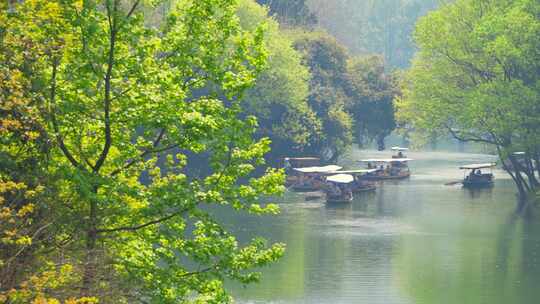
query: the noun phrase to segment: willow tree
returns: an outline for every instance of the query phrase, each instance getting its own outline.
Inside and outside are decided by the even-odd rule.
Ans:
[[[26,303],[54,297],[61,300],[79,296],[98,298],[101,303],[141,302],[148,303],[183,303],[196,300],[211,303],[225,303],[231,300],[221,282],[226,278],[248,283],[258,280],[259,274],[249,270],[275,260],[284,252],[281,243],[269,246],[260,238],[243,245],[212,216],[212,205],[224,205],[240,212],[262,214],[278,212],[275,205],[258,203],[260,197],[275,194],[281,190],[281,174],[271,169],[257,178],[252,171],[262,163],[269,144],[267,139],[256,141],[251,138],[258,123],[251,117],[240,119],[242,93],[251,85],[266,62],[261,30],[242,31],[236,16],[236,5],[234,0],[180,0],[157,28],[146,24],[141,1],[107,0],[102,1],[30,0],[0,4],[0,91],[2,95],[1,204],[8,217],[18,217],[21,237],[12,234],[12,241],[2,243],[2,260],[6,246],[15,254],[5,259],[20,266],[18,276],[12,281],[2,277],[1,298],[11,303]],[[38,292],[18,289],[37,273],[48,274],[61,265],[71,265],[69,280],[45,286]],[[196,175],[185,168],[195,160],[203,158],[210,174]],[[30,171],[19,171],[25,160],[33,160]],[[43,234],[49,236],[40,246],[32,246]],[[30,268],[19,258],[33,256]],[[26,196],[14,195],[19,184],[19,191],[33,191]]]
[[[539,186],[532,166],[522,166],[514,152],[524,152],[525,164],[534,161],[539,165],[540,151],[539,139],[540,129],[540,82],[539,78],[540,58],[540,23],[539,19],[540,5],[537,0],[458,0],[443,6],[420,20],[416,28],[415,37],[419,50],[404,84],[404,97],[398,102],[400,119],[417,129],[431,132],[446,132],[463,141],[483,142],[495,146],[501,159],[508,159],[515,170],[505,166],[515,182],[522,197],[535,190]]]

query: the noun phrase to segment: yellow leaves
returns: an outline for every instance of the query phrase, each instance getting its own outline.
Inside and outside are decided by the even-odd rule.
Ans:
[[[4,182],[0,182],[0,193],[5,193],[9,191],[12,191],[26,189],[26,185],[23,183],[18,183],[11,181],[6,181]]]
[[[72,264],[65,264],[58,268],[53,263],[48,263],[47,267],[52,270],[46,270],[29,278],[29,280],[22,282],[17,289],[12,289],[4,293],[0,293],[0,304],[9,301],[16,303],[47,304],[95,304],[99,303],[98,298],[92,297],[70,298],[64,301],[48,296],[53,290],[67,286],[67,284],[72,282],[75,276],[74,270]]]
[[[31,203],[25,205],[17,212],[17,216],[21,218],[34,211],[35,205]]]
[[[73,3],[73,4],[75,8],[78,12],[82,11],[83,7],[83,0],[78,0]]]
[[[134,210],[142,208],[146,206],[146,204],[144,201],[140,200],[139,200],[128,195],[124,195],[123,197],[122,195],[122,200],[124,201],[126,205],[130,207],[130,209],[134,209]]]
[[[75,299],[69,299],[64,302],[64,304],[95,304],[99,303],[99,300],[97,298],[93,297],[81,297],[83,298]]]
[[[21,246],[27,246],[32,244],[32,239],[28,236],[23,236],[15,240],[15,244]]]
[[[35,304],[60,304],[60,303],[57,299],[41,297],[39,297],[35,299],[30,303]]]

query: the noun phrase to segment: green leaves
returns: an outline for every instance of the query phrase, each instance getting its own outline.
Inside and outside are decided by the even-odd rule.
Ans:
[[[35,248],[47,250],[29,252],[38,267],[43,259],[58,262],[57,257],[74,260],[76,276],[72,284],[83,288],[66,288],[62,294],[67,296],[83,294],[95,296],[105,302],[127,301],[134,295],[152,303],[225,303],[231,301],[221,282],[226,278],[252,283],[260,276],[250,270],[276,261],[283,253],[283,245],[267,244],[259,240],[243,245],[214,218],[216,208],[228,208],[257,215],[278,213],[278,206],[261,202],[283,191],[283,173],[275,170],[258,173],[257,168],[264,165],[264,155],[271,149],[268,138],[254,140],[258,120],[241,112],[241,98],[268,62],[262,29],[241,29],[237,14],[236,0],[178,0],[161,22],[150,23],[151,8],[141,6],[141,1],[55,1],[33,0],[17,2],[14,14],[0,13],[0,92],[10,105],[2,110],[2,132],[10,132],[2,141],[1,155],[6,154],[14,170],[2,165],[0,177],[29,182],[33,181],[33,172],[38,172],[47,190],[35,199],[40,212],[32,213],[29,208],[16,210],[51,229],[52,239]],[[14,150],[33,160],[31,165],[19,166],[20,159]],[[29,137],[37,140],[33,149],[26,149]],[[48,223],[50,214],[54,214],[54,224]],[[29,224],[29,233],[37,228]],[[33,128],[24,130],[25,123]],[[15,283],[25,281],[20,276]]]
[[[539,112],[538,101],[540,96],[538,73],[540,59],[538,51],[539,47],[540,23],[538,19],[539,3],[535,1],[458,0],[449,4],[423,18],[418,24],[415,36],[420,49],[411,68],[404,79],[404,97],[398,101],[398,115],[401,122],[407,124],[419,131],[433,134],[451,132],[454,136],[463,140],[481,142],[495,145],[501,158],[505,159],[517,151],[525,151],[528,158],[538,158],[540,147],[539,143],[540,125],[538,120]],[[521,193],[525,191],[519,173],[512,175]],[[535,188],[536,181],[534,173],[528,172],[530,187]]]

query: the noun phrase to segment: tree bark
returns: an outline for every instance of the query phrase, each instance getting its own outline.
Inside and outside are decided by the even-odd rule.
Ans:
[[[98,260],[98,254],[96,246],[98,234],[97,233],[97,202],[93,199],[91,199],[90,204],[89,217],[86,230],[86,255],[83,267],[83,274],[81,292],[81,296],[86,297],[93,296],[94,288],[97,276]],[[96,185],[93,192],[97,195],[98,189]]]

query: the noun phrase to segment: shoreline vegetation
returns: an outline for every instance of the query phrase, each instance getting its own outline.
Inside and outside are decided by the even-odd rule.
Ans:
[[[267,199],[284,193],[284,172],[271,166],[284,156],[316,156],[333,163],[352,146],[386,148],[386,137],[397,133],[413,145],[432,143],[449,135],[461,142],[482,143],[494,148],[521,195],[518,211],[529,210],[531,198],[540,198],[540,137],[539,68],[540,4],[534,0],[458,0],[441,3],[435,0],[334,1],[304,0],[11,0],[0,2],[0,303],[68,304],[113,303],[233,303],[223,283],[226,279],[246,285],[259,281],[261,268],[270,266],[284,256],[286,245],[253,236],[249,242],[240,242],[212,212],[217,206],[254,216],[279,214],[279,206]]]

